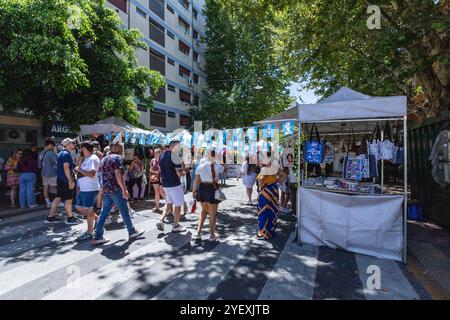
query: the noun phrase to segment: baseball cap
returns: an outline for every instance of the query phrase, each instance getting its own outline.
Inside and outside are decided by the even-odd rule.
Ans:
[[[61,144],[64,146],[65,146],[71,143],[75,143],[76,140],[74,139],[68,138],[64,138],[66,139],[62,140]]]

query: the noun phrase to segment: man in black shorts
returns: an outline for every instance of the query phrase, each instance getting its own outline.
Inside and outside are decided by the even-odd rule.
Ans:
[[[58,154],[57,163],[57,197],[53,200],[49,215],[46,219],[45,223],[55,223],[60,221],[56,216],[56,211],[60,201],[63,201],[68,217],[65,224],[72,225],[80,223],[73,215],[72,208],[72,203],[75,196],[74,163],[70,152],[75,149],[75,140],[66,137],[62,142],[64,149]]]

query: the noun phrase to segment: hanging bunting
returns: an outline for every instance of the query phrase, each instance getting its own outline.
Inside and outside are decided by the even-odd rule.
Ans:
[[[147,141],[144,143],[147,145],[151,145],[152,143],[153,136],[153,132],[150,132],[147,136]]]
[[[229,139],[226,143],[226,163],[229,164],[230,164],[234,163],[234,141],[230,140]]]
[[[124,134],[125,138],[125,143],[128,143],[129,142],[131,137],[131,133],[127,131],[125,131],[125,136]]]
[[[248,139],[248,141],[257,141],[257,127],[251,127],[247,129],[246,136]]]
[[[238,128],[234,129],[234,141],[236,142],[241,141],[243,137],[242,138],[243,134],[243,129],[241,128]]]
[[[137,133],[133,132],[135,133],[132,133],[130,142],[131,144],[135,144],[137,140]]]
[[[275,125],[273,124],[269,124],[265,126],[263,130],[263,139],[267,139],[270,138],[270,139],[274,138],[275,130]]]
[[[121,143],[122,141],[122,132],[119,132],[112,142],[111,144]]]
[[[145,133],[141,133],[139,139],[139,144],[141,145],[145,145]]]
[[[289,121],[282,124],[282,130],[283,136],[286,136],[294,134],[294,123],[293,121]]]

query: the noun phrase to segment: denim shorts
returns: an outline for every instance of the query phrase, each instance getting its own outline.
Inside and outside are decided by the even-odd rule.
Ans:
[[[100,191],[90,191],[88,192],[79,192],[78,196],[77,197],[76,207],[92,209],[94,207],[98,193]]]

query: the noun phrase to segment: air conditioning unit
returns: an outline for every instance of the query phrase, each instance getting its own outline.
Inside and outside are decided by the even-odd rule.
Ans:
[[[188,85],[191,86],[193,85],[193,80],[194,79],[190,78],[188,80]]]
[[[195,40],[195,44],[198,48],[201,44],[201,41],[198,39]]]
[[[25,144],[26,142],[26,136],[24,130],[10,129],[6,131],[6,139],[7,143],[12,144]]]

